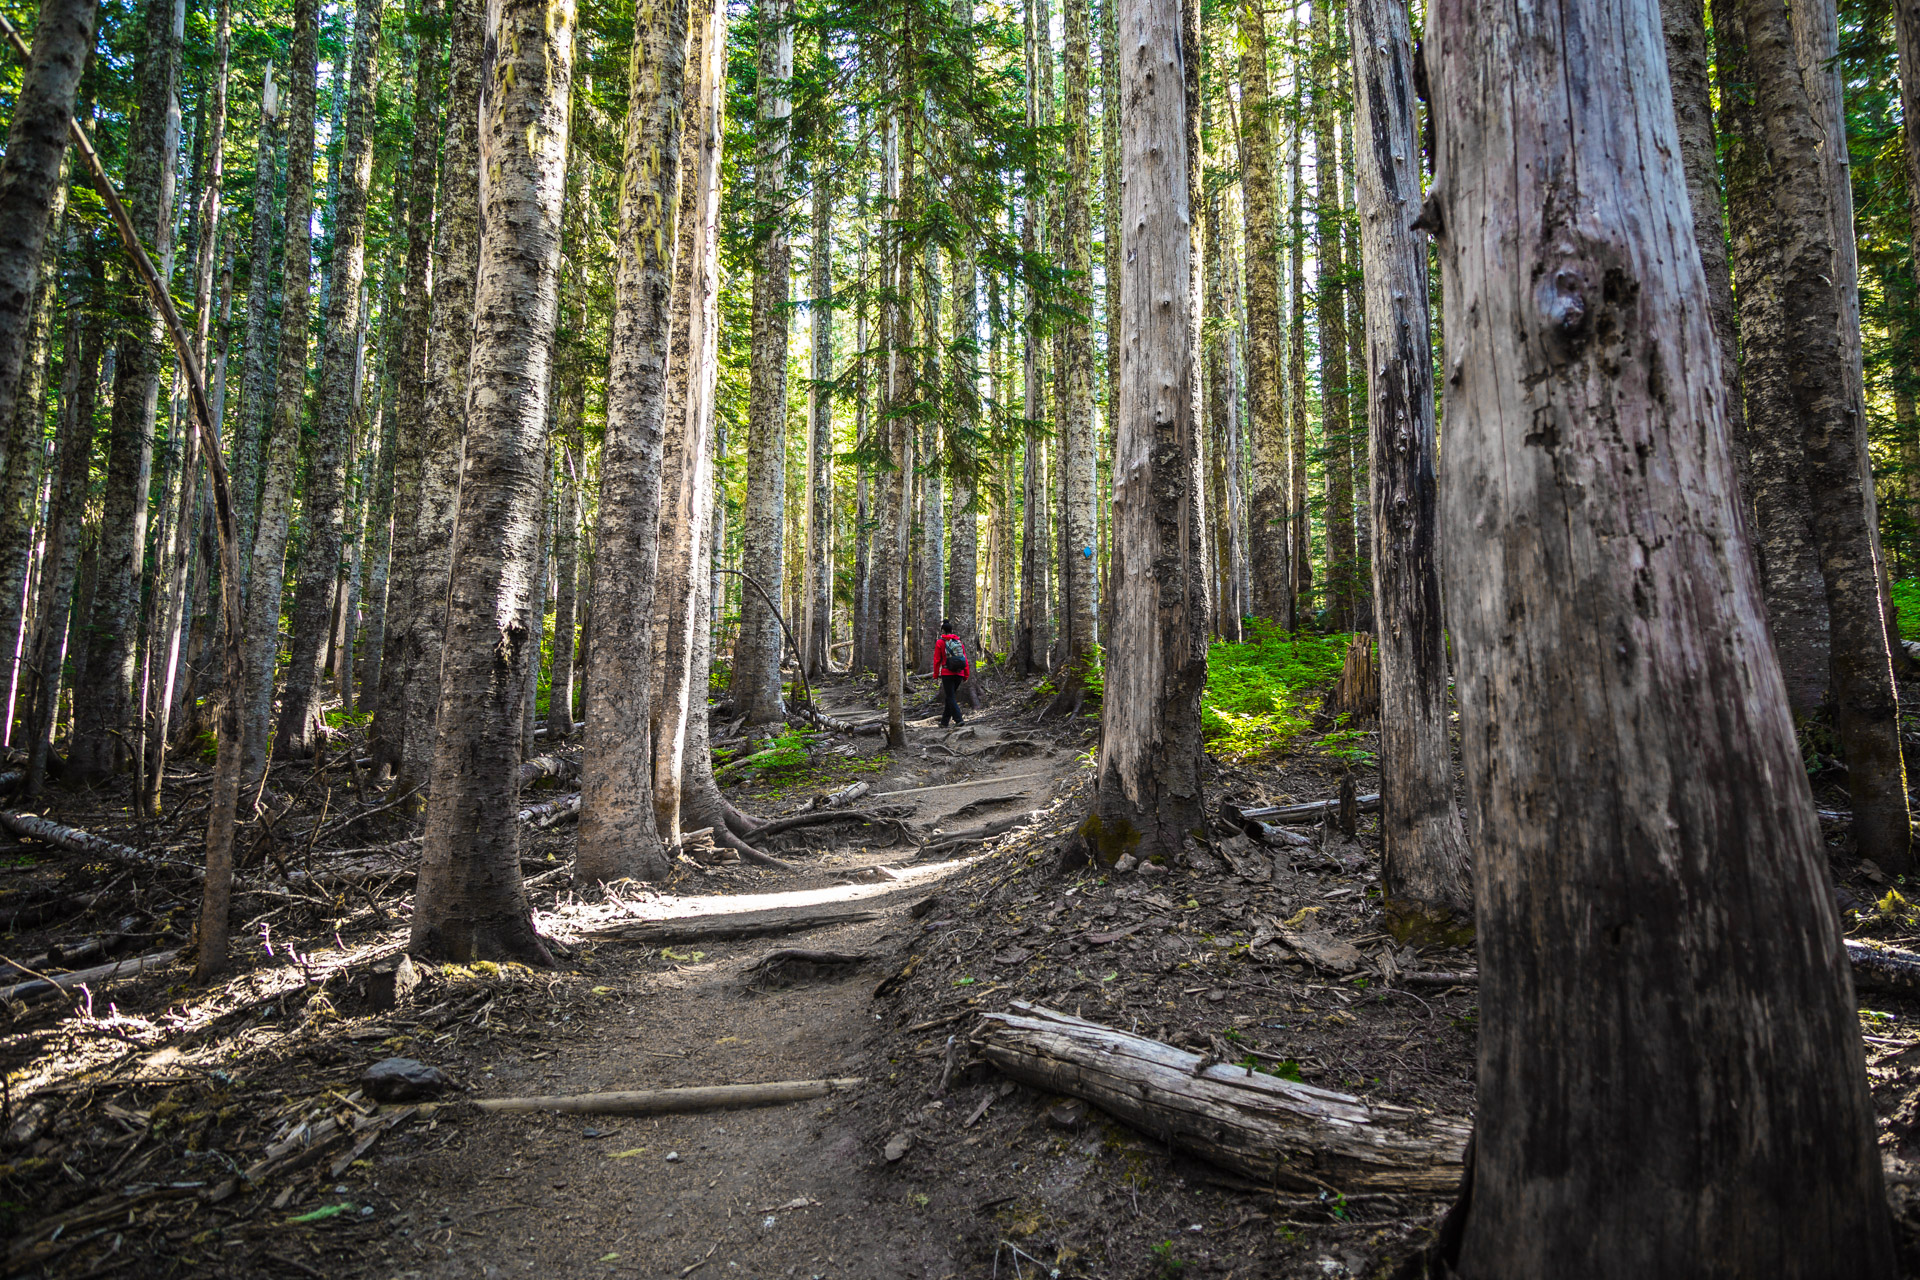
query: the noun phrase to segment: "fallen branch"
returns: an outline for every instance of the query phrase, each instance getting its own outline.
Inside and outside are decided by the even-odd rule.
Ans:
[[[0,825],[18,836],[40,841],[73,853],[146,867],[161,867],[183,871],[198,877],[205,875],[204,868],[194,864],[144,852],[79,829],[63,826],[32,814],[0,810]]]
[[[878,799],[915,794],[922,794],[953,789],[994,784],[1024,779],[1050,776],[1049,771],[1043,770],[1008,776],[985,776],[972,780],[875,793],[874,798]]]
[[[1270,823],[1298,825],[1317,822],[1329,815],[1337,816],[1341,801],[1336,799],[1284,806],[1244,807],[1228,804],[1222,804],[1221,813],[1226,819],[1244,826],[1252,820],[1260,819]],[[1380,794],[1374,793],[1356,797],[1356,812],[1363,813],[1377,812],[1380,807]]]
[[[550,801],[534,804],[521,809],[516,816],[520,822],[533,824],[542,829],[551,828],[569,819],[578,817],[581,801],[581,794],[577,792]]]
[[[819,807],[830,808],[839,808],[849,804],[867,794],[872,789],[867,781],[858,781],[839,791],[821,798],[815,802]]]
[[[629,924],[594,932],[593,937],[652,947],[692,943],[703,943],[787,934],[843,924],[864,922],[878,917],[877,911],[838,908],[801,912],[766,912]]]
[[[1404,1108],[1364,1103],[1350,1096],[1218,1063],[1162,1043],[1017,1001],[1014,1013],[987,1013],[973,1035],[974,1049],[1006,1074],[1042,1089],[1083,1098],[1144,1132],[1241,1175],[1269,1185],[1309,1191],[1396,1191],[1449,1194],[1458,1189],[1469,1126],[1464,1120],[1426,1115]]]
[[[117,978],[133,976],[174,960],[180,952],[177,948],[76,971],[34,978],[0,989],[0,1001],[25,997],[55,990],[66,991],[83,984],[89,985]],[[14,962],[6,961],[4,966],[20,972],[31,972]]]
[[[865,1083],[864,1078],[841,1078],[568,1095],[529,1096],[473,1100],[472,1105],[491,1113],[521,1113],[547,1111],[570,1114],[606,1114],[635,1115],[679,1113],[779,1104],[821,1097]],[[434,1109],[430,1106],[420,1108],[424,1112]]]
[[[947,852],[965,845],[981,842],[1006,833],[1041,816],[1038,810],[1003,818],[974,829],[955,833],[944,833],[920,847],[916,856],[924,858],[933,854]]]

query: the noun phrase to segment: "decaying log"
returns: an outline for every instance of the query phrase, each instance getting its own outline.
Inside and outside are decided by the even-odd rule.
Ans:
[[[1244,825],[1256,819],[1275,824],[1299,825],[1320,822],[1324,817],[1338,815],[1341,800],[1335,799],[1284,806],[1239,806],[1228,803],[1221,806],[1222,816],[1232,822]],[[1356,797],[1356,812],[1363,813],[1378,812],[1381,798],[1377,792]]]
[[[1207,1065],[1199,1055],[1057,1012],[1015,1001],[1013,1013],[986,1013],[972,1036],[975,1051],[1010,1076],[1040,1088],[1088,1100],[1141,1131],[1264,1185],[1311,1191],[1453,1194],[1458,1189],[1470,1125],[1464,1120],[1360,1101],[1353,1097],[1224,1064]]]
[[[815,807],[832,808],[841,808],[867,794],[871,789],[870,782],[858,781],[835,793],[816,799]]]
[[[518,767],[518,783],[523,788],[534,782],[545,779],[566,781],[578,778],[581,767],[579,759],[552,754],[544,754],[527,760]]]
[[[1315,843],[1310,837],[1288,830],[1283,827],[1254,819],[1246,821],[1244,829],[1246,834],[1261,843],[1271,846],[1294,847],[1310,847]]]
[[[553,800],[527,806],[518,811],[518,820],[524,823],[531,823],[541,829],[547,829],[578,818],[580,809],[581,795],[576,792]]]
[[[705,943],[795,933],[829,926],[867,921],[877,917],[877,911],[832,907],[819,909],[748,912],[727,915],[623,924],[592,932],[596,938],[652,947],[693,943]]]
[[[0,825],[17,836],[43,842],[73,853],[151,868],[167,868],[198,876],[204,876],[204,868],[191,863],[141,851],[82,830],[64,826],[36,815],[0,810]]]
[[[145,971],[173,961],[179,953],[178,947],[170,950],[127,959],[82,970],[33,978],[0,989],[0,1001],[25,997],[55,990],[67,991],[83,984],[89,985],[114,979],[133,976]],[[0,969],[20,970],[20,966],[5,962]]]
[[[1890,947],[1870,941],[1850,938],[1844,941],[1857,988],[1910,995],[1920,994],[1920,953]]]
[[[484,1111],[500,1113],[553,1112],[572,1114],[609,1114],[636,1115],[692,1112],[779,1104],[821,1097],[865,1083],[864,1077],[807,1080],[570,1095],[529,1096],[473,1100],[471,1104]]]

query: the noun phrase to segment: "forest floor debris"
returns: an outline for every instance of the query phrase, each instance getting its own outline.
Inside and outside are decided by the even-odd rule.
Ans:
[[[668,884],[570,888],[571,827],[528,824],[523,857],[539,927],[569,949],[561,969],[402,962],[416,846],[405,823],[307,767],[275,765],[271,816],[247,834],[233,974],[216,989],[194,990],[171,960],[102,986],[8,1002],[0,1205],[6,1275],[395,1277],[712,1275],[959,1278],[1044,1269],[1064,1277],[1377,1276],[1430,1230],[1447,1200],[1435,1190],[1275,1189],[1078,1100],[1011,1079],[974,1048],[984,1019],[1026,1002],[1103,1025],[1202,1068],[1299,1084],[1444,1126],[1471,1117],[1477,992],[1470,948],[1402,946],[1387,935],[1377,901],[1378,838],[1364,810],[1348,835],[1333,804],[1267,843],[1248,837],[1223,809],[1299,808],[1375,787],[1367,733],[1303,730],[1278,760],[1217,763],[1208,784],[1222,820],[1170,865],[1062,870],[1062,850],[1087,798],[1094,719],[1038,722],[1044,695],[1004,682],[963,730],[938,730],[931,686],[916,682],[908,749],[889,754],[873,736],[808,735],[798,769],[741,769],[734,800],[765,819],[883,805],[889,824],[791,826],[782,847],[796,874],[702,860],[694,841]],[[197,888],[186,868],[57,849],[27,837],[1,849],[0,922],[14,922],[0,953],[35,972],[163,954],[188,943]],[[1863,996],[1861,1015],[1894,1203],[1909,1242],[1920,1219],[1920,1002],[1894,991]],[[188,863],[204,772],[189,764],[169,773],[167,819],[135,822],[117,790],[54,794],[45,816],[117,846]],[[1920,940],[1920,915],[1900,886],[1850,858],[1845,824],[1827,824],[1840,904],[1853,934],[1900,949]],[[762,1110],[570,1115],[558,1099],[797,1082],[840,1086]],[[380,1108],[367,1069],[403,1057],[447,1079],[440,1097]],[[871,684],[840,680],[816,692],[826,714],[862,720],[874,705]],[[535,785],[565,803],[571,768],[543,766]],[[476,1099],[534,1107],[482,1114]]]

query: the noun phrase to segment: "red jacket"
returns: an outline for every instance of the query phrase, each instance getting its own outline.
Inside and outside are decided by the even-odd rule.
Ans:
[[[932,675],[938,676],[949,674],[945,669],[945,650],[946,642],[950,639],[958,640],[958,636],[953,633],[946,633],[939,637],[934,650]],[[970,678],[970,661],[960,674],[962,679]]]

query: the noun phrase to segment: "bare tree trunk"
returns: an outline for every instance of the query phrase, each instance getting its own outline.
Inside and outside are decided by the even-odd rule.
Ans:
[[[273,302],[272,286],[275,171],[275,124],[281,108],[270,61],[263,76],[262,107],[258,124],[248,281],[247,319],[244,343],[240,422],[230,445],[231,467],[243,569],[243,589],[251,579],[252,553],[258,518],[263,447],[271,400],[268,388],[268,334]]]
[[[831,633],[832,585],[832,543],[830,517],[832,490],[832,393],[827,384],[833,377],[833,288],[831,267],[833,130],[820,127],[820,155],[815,159],[813,181],[812,238],[810,250],[811,353],[807,487],[808,495],[801,646],[804,668],[809,679],[826,674]]]
[[[381,24],[380,0],[363,0],[357,5],[351,79],[346,110],[346,137],[335,198],[329,298],[315,415],[315,435],[303,498],[298,585],[291,618],[292,643],[275,751],[286,758],[312,756],[324,693],[325,650],[337,599],[345,527],[352,410],[358,399],[355,385],[364,267],[367,203],[373,155],[373,114]]]
[[[1434,404],[1426,237],[1411,229],[1422,203],[1411,37],[1406,8],[1397,0],[1348,0],[1355,92],[1356,194],[1367,291],[1366,360],[1373,525],[1378,544],[1372,567],[1379,651],[1383,872],[1389,924],[1398,938],[1441,939],[1471,912],[1466,839],[1453,798],[1447,666],[1439,573]]]
[[[1656,0],[1569,0],[1555,7],[1448,0],[1429,9],[1425,49],[1438,113],[1438,174],[1426,221],[1439,231],[1446,306],[1445,576],[1477,871],[1481,1011],[1477,1119],[1468,1194],[1443,1261],[1464,1275],[1893,1275],[1893,1263],[1859,1034],[1818,832],[1738,519],[1718,357],[1666,83]]]
[[[576,594],[580,575],[581,488],[586,460],[583,428],[587,382],[582,376],[568,376],[560,390],[559,427],[555,448],[559,466],[556,482],[559,486],[555,547],[556,602],[547,728],[549,745],[567,740],[573,734],[576,675],[574,662],[580,604]]]
[[[427,785],[437,751],[436,720],[442,701],[442,650],[448,615],[449,581],[469,414],[468,380],[474,342],[476,273],[480,247],[478,142],[471,105],[483,97],[482,38],[486,20],[476,0],[451,0],[447,130],[441,151],[441,182],[432,277],[432,297],[424,348],[425,372],[418,500],[410,542],[411,578],[408,613],[399,656],[404,668],[393,673],[404,682],[403,734],[394,787],[396,796]]]
[[[1046,668],[1048,649],[1048,595],[1047,572],[1050,542],[1046,508],[1048,489],[1044,473],[1043,443],[1038,430],[1045,415],[1038,316],[1040,300],[1034,280],[1025,279],[1023,362],[1023,405],[1024,429],[1021,557],[1018,620],[1015,631],[1011,665],[1021,679]],[[1043,118],[1039,73],[1048,53],[1044,49],[1047,37],[1038,8],[1044,0],[1026,0],[1026,115],[1029,129],[1039,129]],[[1021,199],[1021,250],[1030,260],[1039,254],[1042,238],[1041,176],[1037,167],[1029,166]]]
[[[586,728],[579,843],[573,878],[583,886],[620,879],[663,880],[672,868],[655,820],[653,721],[655,583],[659,565],[663,459],[669,398],[669,350],[680,200],[684,84],[689,35],[688,0],[672,0],[641,10],[632,52],[625,152],[627,179],[622,188],[615,310],[609,353],[607,428],[602,458],[591,610],[595,669],[584,690]]]
[[[913,555],[914,610],[911,625],[910,650],[914,669],[924,671],[931,667],[933,647],[939,634],[945,597],[944,583],[945,505],[943,501],[943,480],[950,463],[942,448],[940,415],[936,411],[921,420],[918,451],[925,473],[921,478],[919,508],[921,519]],[[924,402],[938,404],[943,394],[938,358],[941,293],[935,249],[929,244],[924,258],[923,287],[918,314],[921,324],[918,339],[922,348],[921,381]]]
[[[0,423],[12,423],[17,392],[28,360],[34,310],[50,228],[57,224],[64,206],[64,171],[69,121],[80,77],[92,50],[98,6],[96,0],[47,0],[40,6],[30,58],[13,105],[0,177]]]
[[[951,534],[945,611],[971,658],[981,654],[978,599],[978,562],[977,463],[957,450],[950,493]],[[953,411],[957,438],[969,442],[975,426],[979,369],[975,343],[978,326],[976,307],[977,270],[973,257],[957,258],[954,272],[952,321],[954,334],[956,402]],[[974,681],[963,685],[961,696],[969,706],[979,706]],[[970,442],[961,449],[971,451]]]
[[[1787,331],[1793,334],[1788,383],[1803,437],[1811,522],[1819,553],[1832,643],[1835,722],[1847,766],[1857,849],[1893,874],[1912,867],[1911,835],[1899,723],[1899,706],[1887,638],[1877,564],[1870,471],[1865,466],[1863,414],[1850,373],[1856,359],[1840,332],[1849,322],[1846,274],[1835,262],[1852,257],[1829,238],[1832,228],[1852,225],[1833,206],[1833,189],[1821,150],[1830,144],[1793,60],[1790,23],[1782,0],[1744,0],[1745,35],[1773,167],[1772,196],[1782,249],[1781,295]]]
[[[121,307],[122,334],[118,344],[96,583],[87,627],[83,629],[89,679],[76,687],[70,765],[78,779],[99,779],[117,770],[124,751],[122,735],[134,729],[134,682],[142,561],[145,551],[149,487],[163,339],[159,311],[140,286],[126,292]],[[137,233],[168,275],[173,250],[173,209],[178,136],[176,95],[185,0],[149,0],[143,11],[144,44],[138,67],[138,100],[129,132],[125,200]]]
[[[539,636],[528,633],[529,573],[537,550],[546,455],[546,394],[554,337],[574,39],[574,11],[568,0],[490,0],[485,30],[489,74],[480,78],[478,144],[480,250],[475,275],[466,450],[448,606],[428,812],[412,927],[411,950],[455,960],[500,956],[552,963],[530,917],[519,870],[518,775],[522,698],[528,664],[538,662]]]
[[[854,577],[853,588],[851,670],[855,675],[878,670],[871,574],[873,527],[870,492],[873,482],[873,469],[868,459],[871,442],[869,359],[866,354],[869,338],[868,267],[870,251],[864,195],[860,203],[859,300],[856,305],[855,380],[857,464],[854,533]]]
[[[1294,593],[1289,568],[1290,534],[1287,462],[1287,428],[1282,400],[1281,331],[1277,179],[1274,164],[1275,107],[1269,85],[1267,37],[1261,7],[1252,0],[1244,0],[1236,13],[1241,47],[1239,137],[1243,197],[1246,274],[1248,405],[1252,444],[1250,546],[1253,614],[1292,629]]]
[[[1203,827],[1201,700],[1205,680],[1207,609],[1198,467],[1197,380],[1190,201],[1188,100],[1181,7],[1176,0],[1123,0],[1118,17],[1123,101],[1124,250],[1118,337],[1122,353],[1115,458],[1115,504],[1110,627],[1098,781],[1092,812],[1078,830],[1099,860],[1177,856],[1190,833]]]
[[[370,738],[376,771],[401,768],[407,734],[406,700],[413,621],[418,612],[419,518],[428,440],[425,379],[432,301],[437,292],[433,276],[436,227],[436,186],[441,157],[440,22],[426,24],[415,47],[409,196],[404,220],[406,265],[395,394],[394,505],[381,678]],[[440,0],[423,0],[422,16],[437,20]],[[462,141],[463,131],[448,130],[449,142]],[[453,17],[471,14],[462,8]]]
[[[1345,269],[1342,247],[1338,157],[1335,133],[1335,67],[1328,12],[1333,0],[1312,0],[1314,71],[1313,103],[1316,165],[1315,256],[1317,267],[1315,310],[1318,330],[1323,466],[1327,503],[1325,512],[1328,624],[1335,631],[1347,631],[1353,627],[1356,564],[1353,531],[1352,477],[1349,452],[1350,402],[1348,391],[1348,352],[1343,288]]]
[[[883,318],[885,371],[880,424],[887,463],[877,474],[878,510],[872,562],[878,598],[875,608],[880,693],[886,707],[888,747],[899,749],[905,747],[903,621],[906,599],[898,567],[905,563],[907,551],[907,502],[912,466],[911,432],[904,411],[915,399],[908,351],[912,330],[910,271],[903,227],[912,214],[912,156],[909,119],[896,107],[888,116],[884,173],[887,207],[891,215],[883,255],[883,274],[887,280]],[[902,86],[900,96],[904,101],[911,89]],[[909,48],[904,38],[897,47]]]
[[[712,775],[708,741],[708,687],[712,624],[710,616],[715,496],[713,458],[718,340],[718,237],[728,15],[718,0],[693,0],[688,17],[687,105],[680,159],[678,238],[673,285],[673,344],[670,355],[662,486],[658,592],[655,599],[656,687],[652,703],[653,787],[656,826],[664,842],[678,846],[683,830],[726,826],[724,804]],[[705,824],[688,822],[700,812],[711,816]]]
[[[1304,121],[1300,118],[1306,90],[1298,87],[1294,127],[1290,138],[1292,199],[1290,214],[1290,270],[1291,304],[1288,362],[1291,437],[1289,451],[1291,466],[1288,522],[1292,541],[1293,615],[1295,627],[1306,627],[1315,619],[1307,445],[1306,346],[1304,247],[1306,238],[1304,213],[1303,146]]]
[[[397,386],[406,322],[402,302],[405,237],[393,240],[382,286],[381,340],[384,347],[377,435],[378,453],[367,498],[364,589],[366,614],[363,659],[357,664],[358,708],[362,713],[377,710],[384,664],[393,540],[396,457],[398,446]],[[404,230],[412,189],[411,170],[404,170],[394,178],[390,225]]]
[[[760,217],[768,221],[755,257],[746,498],[743,513],[742,569],[775,601],[785,593],[784,534],[786,471],[786,378],[790,252],[785,227],[794,30],[791,0],[768,0],[759,9],[759,32],[755,190]],[[743,593],[731,684],[736,709],[754,726],[780,723],[784,716],[780,672],[784,644],[780,624],[768,603],[751,590]]]

